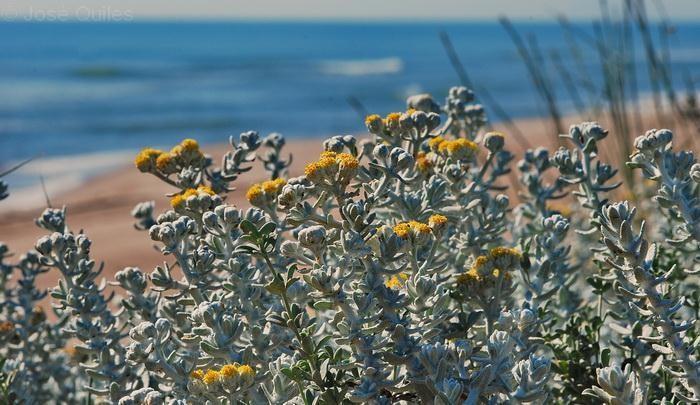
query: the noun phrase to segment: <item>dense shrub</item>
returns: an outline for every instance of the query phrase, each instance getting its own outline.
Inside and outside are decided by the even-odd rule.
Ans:
[[[69,230],[65,209],[47,209],[35,222],[47,232],[32,250],[14,262],[5,246],[1,245],[0,353],[5,359],[1,381],[6,402],[30,403],[87,401],[121,403],[322,403],[591,403],[633,404],[690,401],[700,398],[700,370],[694,354],[698,336],[694,323],[700,310],[696,274],[700,269],[700,167],[691,152],[674,152],[670,130],[653,130],[636,139],[629,165],[650,181],[625,186],[636,202],[611,202],[617,170],[597,158],[608,132],[595,123],[576,124],[565,137],[568,144],[552,154],[545,149],[528,150],[517,165],[520,194],[508,193],[513,155],[505,149],[506,135],[482,131],[487,122],[482,108],[466,88],[452,88],[442,107],[427,95],[410,97],[407,112],[367,116],[368,137],[335,136],[322,143],[325,151],[297,177],[287,178],[289,162],[282,159],[285,139],[277,133],[261,139],[255,131],[241,134],[218,167],[189,138],[168,152],[145,148],[135,159],[136,168],[172,185],[171,208],[154,218],[154,203],[141,203],[133,210],[137,229],[146,230],[164,254],[164,264],[149,272],[130,267],[118,272],[113,281],[118,298],[106,290],[100,267],[91,257],[89,236]],[[251,186],[245,195],[253,208],[242,210],[225,202],[237,179],[259,160],[269,174],[269,180]],[[45,315],[45,292],[36,288],[35,277],[49,271],[61,277],[49,296],[57,316]]]

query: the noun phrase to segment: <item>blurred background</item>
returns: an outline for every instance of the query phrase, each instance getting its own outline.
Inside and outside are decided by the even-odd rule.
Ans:
[[[68,185],[78,184],[83,178],[117,166],[130,152],[145,145],[166,146],[184,137],[194,137],[205,143],[224,142],[228,136],[252,129],[265,133],[276,130],[292,138],[364,132],[361,116],[368,112],[385,113],[402,108],[407,95],[426,92],[442,99],[449,87],[467,80],[485,106],[492,121],[501,122],[526,117],[557,117],[608,109],[607,102],[628,101],[626,108],[664,102],[671,110],[686,102],[700,76],[700,4],[696,0],[538,1],[501,0],[493,1],[374,2],[288,1],[227,2],[223,1],[72,1],[12,0],[0,4],[0,167],[7,168],[30,157],[39,159],[5,180],[17,191],[37,184],[39,176]],[[72,164],[46,160],[69,156]],[[449,57],[458,58],[462,67],[455,68]]]

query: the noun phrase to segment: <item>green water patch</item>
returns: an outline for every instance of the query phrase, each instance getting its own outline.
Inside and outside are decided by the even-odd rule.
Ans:
[[[111,66],[107,66],[96,65],[92,66],[88,66],[80,67],[72,71],[72,75],[77,77],[89,79],[107,79],[125,77],[130,75],[128,71],[117,67]]]

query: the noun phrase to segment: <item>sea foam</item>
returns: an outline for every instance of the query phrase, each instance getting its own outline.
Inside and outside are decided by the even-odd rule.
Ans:
[[[403,63],[401,59],[396,57],[385,58],[364,60],[332,60],[324,61],[319,64],[319,72],[330,75],[358,76],[399,73],[403,68]]]

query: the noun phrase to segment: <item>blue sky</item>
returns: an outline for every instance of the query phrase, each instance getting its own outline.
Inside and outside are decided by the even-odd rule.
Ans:
[[[467,20],[491,20],[503,14],[516,19],[551,19],[562,13],[573,19],[589,19],[599,16],[599,0],[366,0],[129,0],[1,0],[0,5],[0,17],[4,19],[12,18],[23,19],[78,19],[91,17],[95,19],[178,19],[281,19],[314,20],[342,19],[355,20],[371,19],[376,20],[442,20],[446,19]],[[650,16],[657,15],[657,4],[662,3],[666,13],[674,20],[700,20],[700,0],[646,0]],[[619,9],[620,0],[608,0],[614,10]]]

